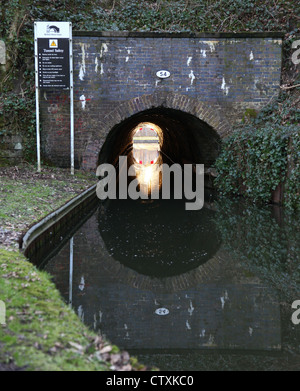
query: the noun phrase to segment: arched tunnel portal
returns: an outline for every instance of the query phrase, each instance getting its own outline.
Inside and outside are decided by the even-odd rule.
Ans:
[[[133,115],[113,127],[109,133],[99,154],[98,159],[98,164],[107,163],[117,165],[119,156],[128,156],[128,160],[129,166],[132,162],[132,150],[134,133],[137,126],[142,123],[151,123],[161,129],[161,135],[159,133],[162,162],[170,165],[174,163],[185,164],[204,164],[205,168],[209,168],[213,164],[219,153],[221,144],[221,139],[217,132],[204,121],[191,114],[180,110],[161,107],[146,110]]]
[[[164,93],[140,96],[122,103],[102,117],[97,118],[97,129],[90,134],[81,157],[79,165],[82,169],[95,171],[98,165],[104,163],[116,164],[119,156],[127,155],[129,164],[132,157],[131,150],[133,143],[133,137],[137,126],[141,123],[151,123],[161,129],[160,135],[160,145],[162,162],[169,164],[175,163],[184,164],[192,163],[197,164],[204,164],[206,170],[211,166],[221,150],[221,140],[230,133],[231,127],[221,106],[217,104],[209,105],[187,96],[168,92]]]

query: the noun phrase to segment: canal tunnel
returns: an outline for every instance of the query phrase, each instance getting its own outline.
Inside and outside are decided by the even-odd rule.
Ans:
[[[205,122],[190,114],[182,111],[168,108],[159,107],[143,111],[130,117],[113,127],[106,140],[99,154],[98,164],[107,163],[117,165],[119,156],[128,156],[128,161],[129,165],[133,163],[132,149],[135,130],[140,123],[151,123],[162,131],[159,134],[162,163],[166,163],[170,165],[177,163],[181,165],[186,164],[204,164],[205,168],[209,168],[214,162],[220,150],[220,138],[216,131]]]

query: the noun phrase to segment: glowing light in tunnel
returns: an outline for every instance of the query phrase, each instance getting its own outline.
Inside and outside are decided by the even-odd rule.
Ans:
[[[157,172],[157,168],[159,167],[160,147],[162,143],[162,132],[161,128],[154,124],[145,122],[137,125],[133,132],[133,156],[134,160],[137,164],[133,165],[135,166],[136,177],[140,186],[141,192],[147,195],[151,192],[152,187],[156,188],[159,187],[159,178]]]
[[[162,131],[159,127],[154,124],[150,123],[141,123],[134,129],[133,136],[133,156],[135,161],[145,165],[152,164],[158,160],[162,135]]]
[[[150,184],[151,178],[153,174],[153,170],[151,166],[147,167],[146,167],[144,171],[145,171],[144,174],[144,181],[146,184]]]

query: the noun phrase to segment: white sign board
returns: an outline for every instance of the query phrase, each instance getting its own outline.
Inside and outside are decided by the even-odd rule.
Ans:
[[[68,22],[50,22],[46,21],[48,22],[35,22],[36,24],[36,34],[35,38],[71,38],[70,35],[70,23]]]
[[[72,34],[71,23],[67,22],[35,22],[34,26],[35,36],[36,71],[38,71],[37,88],[64,89],[70,89],[70,65],[71,43]]]

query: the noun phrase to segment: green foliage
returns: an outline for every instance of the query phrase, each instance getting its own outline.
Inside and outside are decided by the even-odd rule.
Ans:
[[[272,4],[267,1],[253,0],[230,0],[225,3],[221,0],[210,1],[200,0],[147,0],[143,1],[135,0],[125,0],[90,2],[80,0],[66,1],[62,0],[50,1],[30,1],[29,10],[31,18],[35,20],[69,20],[73,22],[74,29],[93,30],[165,31],[235,31],[256,30],[261,31],[284,30],[290,17],[297,14],[298,3],[294,1],[280,1]]]
[[[257,116],[257,111],[253,109],[250,108],[246,109],[242,120],[244,122],[246,122],[250,120],[248,119],[256,118]]]
[[[298,129],[290,140],[288,151],[288,159],[290,163],[291,167],[288,177],[286,180],[285,185],[286,198],[285,203],[287,206],[292,207],[294,206],[299,208],[300,198],[300,133]]]
[[[269,123],[261,128],[253,128],[253,126],[248,126],[234,132],[225,142],[221,153],[215,164],[218,174],[215,183],[221,194],[242,194],[256,201],[270,202],[271,198],[271,194],[280,183],[285,183],[285,206],[300,208],[300,191],[299,187],[300,181],[300,144],[299,129],[297,125],[292,125],[286,126]],[[288,179],[286,179],[288,168],[288,156],[291,168]]]
[[[284,204],[290,208],[300,208],[300,131],[299,127],[300,111],[288,93],[282,93],[274,103],[265,107],[258,115],[243,126],[239,127],[224,141],[222,151],[215,164],[218,174],[215,183],[221,194],[225,195],[232,194],[237,195],[242,194],[254,201],[270,202],[272,193],[279,184],[284,184]]]
[[[25,149],[25,158],[30,161],[35,157],[35,134],[36,130],[35,107],[35,95],[31,80],[29,79],[33,78],[33,72],[25,71],[23,83],[21,83],[21,92],[11,91],[7,88],[3,88],[3,95],[0,106],[0,117],[2,117],[2,129],[0,129],[0,135],[11,134],[23,134],[23,142]]]

